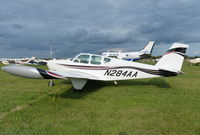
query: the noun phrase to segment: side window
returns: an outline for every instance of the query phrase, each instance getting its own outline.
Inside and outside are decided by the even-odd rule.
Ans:
[[[74,61],[74,62],[81,63],[87,63],[85,64],[89,63],[89,57],[91,56],[87,55],[81,55],[77,57]]]
[[[111,59],[109,58],[104,58],[104,63],[107,63],[111,61]]]
[[[99,56],[92,56],[91,59],[91,64],[93,64],[100,65],[101,63],[102,58]]]

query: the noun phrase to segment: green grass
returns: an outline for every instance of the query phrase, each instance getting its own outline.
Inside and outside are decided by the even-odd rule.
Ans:
[[[4,72],[0,71],[0,135],[36,135],[40,134],[49,135],[100,135],[200,135],[200,129],[200,66],[191,66],[187,63],[185,63],[183,69],[185,74],[177,77],[163,78],[137,80],[119,81],[117,86],[112,82],[89,82],[83,92],[74,92],[71,84],[69,80],[57,80],[57,85],[53,88],[49,88],[47,85],[48,80],[38,80],[28,79],[12,76]],[[59,89],[59,96],[54,103],[52,92]]]

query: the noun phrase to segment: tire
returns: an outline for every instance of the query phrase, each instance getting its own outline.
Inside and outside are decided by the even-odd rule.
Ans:
[[[55,85],[53,81],[49,81],[48,84],[48,86],[52,87],[55,86]]]

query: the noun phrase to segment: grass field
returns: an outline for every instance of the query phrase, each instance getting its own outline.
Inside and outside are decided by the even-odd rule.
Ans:
[[[38,80],[28,79],[12,76],[0,70],[0,135],[36,135],[40,134],[45,135],[200,135],[200,66],[191,66],[186,62],[183,67],[185,74],[177,77],[163,78],[137,80],[119,81],[118,86],[117,86],[112,82],[89,82],[83,92],[74,92],[71,84],[69,80],[57,81],[57,85],[53,88],[49,88],[47,85],[48,80]],[[59,90],[59,96],[54,103],[53,100],[53,91]]]

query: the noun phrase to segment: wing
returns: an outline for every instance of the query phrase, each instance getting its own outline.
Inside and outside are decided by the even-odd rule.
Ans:
[[[86,79],[93,80],[98,80],[98,78],[93,75],[88,74],[86,73],[74,71],[64,72],[59,71],[47,70],[42,69],[29,66],[12,65],[10,66],[6,66],[2,67],[2,70],[9,73],[14,75],[28,78],[32,78],[37,79],[37,78],[50,79],[54,79],[71,78]]]
[[[93,75],[81,72],[75,71],[77,72],[73,71],[65,72],[56,71],[52,71],[50,70],[45,72],[49,73],[47,74],[50,75],[52,77],[57,77],[57,75],[59,79],[60,77],[65,78],[69,78],[71,81],[74,88],[74,89],[79,90],[80,90],[84,87],[87,82],[87,80],[99,80],[98,78]]]
[[[82,89],[85,85],[87,82],[87,80],[98,80],[98,78],[92,75],[81,72],[74,71],[64,72],[48,70],[41,69],[29,66],[22,66],[16,65],[13,65],[9,66],[5,66],[1,68],[4,71],[14,75],[28,78],[40,79],[38,78],[47,79],[56,79],[69,78],[72,82],[74,88],[78,90]]]

